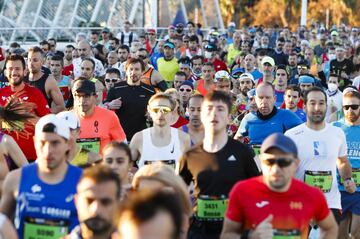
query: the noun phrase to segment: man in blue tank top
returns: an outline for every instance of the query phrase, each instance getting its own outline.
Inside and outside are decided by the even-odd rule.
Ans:
[[[356,183],[357,189],[355,193],[351,194],[345,191],[344,180],[341,180],[339,174],[338,177],[339,188],[341,195],[341,202],[343,219],[340,224],[339,231],[339,238],[349,238],[349,224],[350,228],[351,238],[360,238],[360,161],[360,93],[355,90],[350,90],[343,95],[343,104],[344,118],[338,121],[333,123],[333,125],[341,128],[345,132],[348,150],[348,157],[352,167],[352,177],[346,180],[352,181]]]
[[[76,185],[82,173],[81,169],[70,165],[66,162],[69,155],[69,146],[68,141],[70,137],[70,131],[66,121],[52,114],[41,117],[36,125],[34,139],[37,156],[36,162],[8,174],[4,181],[3,190],[0,206],[0,211],[5,214],[10,218],[14,218],[14,223],[20,239],[40,238],[45,239],[57,239],[63,237],[79,223],[74,202],[74,196],[76,192]]]

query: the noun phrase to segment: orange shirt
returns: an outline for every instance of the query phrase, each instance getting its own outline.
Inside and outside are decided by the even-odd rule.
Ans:
[[[77,143],[93,152],[100,153],[102,156],[102,151],[105,146],[112,141],[117,141],[121,142],[126,140],[126,136],[121,125],[119,120],[115,112],[96,106],[91,116],[85,117],[80,117],[80,134]]]

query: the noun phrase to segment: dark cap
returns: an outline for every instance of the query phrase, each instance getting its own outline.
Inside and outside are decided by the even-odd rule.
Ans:
[[[286,136],[281,133],[274,133],[267,137],[263,142],[261,146],[260,152],[262,153],[266,153],[270,148],[276,148],[286,153],[293,154],[296,158],[298,153],[297,148],[295,144],[292,139]]]
[[[213,44],[208,44],[205,46],[205,50],[210,52],[217,51],[217,46]]]
[[[94,94],[96,94],[96,90],[95,85],[92,81],[88,80],[76,80],[74,83],[73,89],[72,92],[81,92],[89,95]]]
[[[174,43],[169,41],[166,41],[163,46],[164,47],[168,47],[172,49],[176,48],[175,47]]]
[[[102,30],[103,33],[110,33],[110,29],[106,27],[105,26]]]

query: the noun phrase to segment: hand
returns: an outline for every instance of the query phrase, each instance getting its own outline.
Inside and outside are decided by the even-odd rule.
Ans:
[[[121,97],[120,97],[116,99],[111,101],[111,102],[108,103],[108,108],[111,110],[115,110],[120,109],[120,108],[122,105]]]
[[[345,180],[344,183],[344,185],[346,192],[350,193],[354,193],[356,190],[356,185],[354,181],[352,180]]]
[[[348,79],[349,78],[347,74],[344,72],[343,73],[342,71],[341,76],[343,79]]]
[[[273,237],[273,230],[272,225],[273,215],[270,214],[270,215],[261,222],[250,234],[249,238],[254,239],[272,239]]]

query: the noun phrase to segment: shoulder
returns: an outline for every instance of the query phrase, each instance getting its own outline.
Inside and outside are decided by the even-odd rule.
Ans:
[[[262,183],[262,176],[256,176],[258,177],[253,177],[249,179],[243,180],[240,181],[235,184],[232,190],[232,194],[234,193],[241,192],[241,194],[245,193],[243,192],[254,191],[254,188],[259,186],[264,183]]]
[[[155,94],[155,90],[153,86],[145,84],[141,82],[140,85],[141,89],[142,89],[146,92],[150,94]]]
[[[292,136],[295,137],[298,135],[300,135],[304,133],[305,131],[305,127],[306,127],[305,123],[303,123],[299,125],[286,131],[285,134],[286,135],[290,137]]]
[[[307,197],[316,201],[320,198],[319,197],[323,196],[323,194],[321,190],[315,187],[309,185],[297,179],[293,178],[292,181],[292,188],[294,192],[299,195],[303,195],[304,198]],[[310,201],[312,201],[311,199]]]

